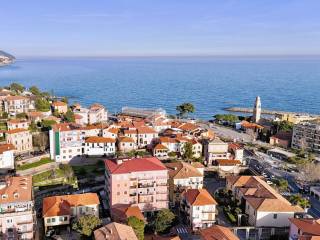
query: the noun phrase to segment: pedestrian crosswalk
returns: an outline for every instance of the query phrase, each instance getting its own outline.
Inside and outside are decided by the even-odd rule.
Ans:
[[[177,227],[176,230],[178,234],[188,234],[188,231],[186,227]]]

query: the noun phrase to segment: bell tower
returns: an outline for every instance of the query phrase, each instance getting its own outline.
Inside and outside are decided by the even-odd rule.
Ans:
[[[259,96],[257,96],[255,102],[253,110],[253,120],[256,124],[257,123],[260,121],[261,117],[261,101]]]

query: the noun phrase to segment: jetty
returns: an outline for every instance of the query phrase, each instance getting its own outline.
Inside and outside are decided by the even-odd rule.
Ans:
[[[282,111],[274,110],[262,109],[261,112],[262,114],[267,115],[281,115],[285,114],[300,115],[308,115],[314,117],[320,117],[320,115],[310,114],[311,113],[293,112]],[[229,112],[247,113],[253,113],[253,109],[252,108],[236,107],[230,107],[222,109]]]

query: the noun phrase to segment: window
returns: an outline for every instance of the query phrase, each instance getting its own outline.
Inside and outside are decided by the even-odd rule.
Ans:
[[[55,222],[55,218],[53,218],[51,220],[53,224]]]
[[[47,223],[51,223],[51,219],[49,217],[47,220]]]
[[[117,192],[118,197],[120,194],[120,192]]]
[[[277,214],[274,214],[273,217],[275,219],[277,219]]]

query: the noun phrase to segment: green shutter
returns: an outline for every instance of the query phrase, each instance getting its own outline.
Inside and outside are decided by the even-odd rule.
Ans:
[[[56,154],[54,155],[60,155],[60,136],[59,132],[55,132],[55,152]]]

